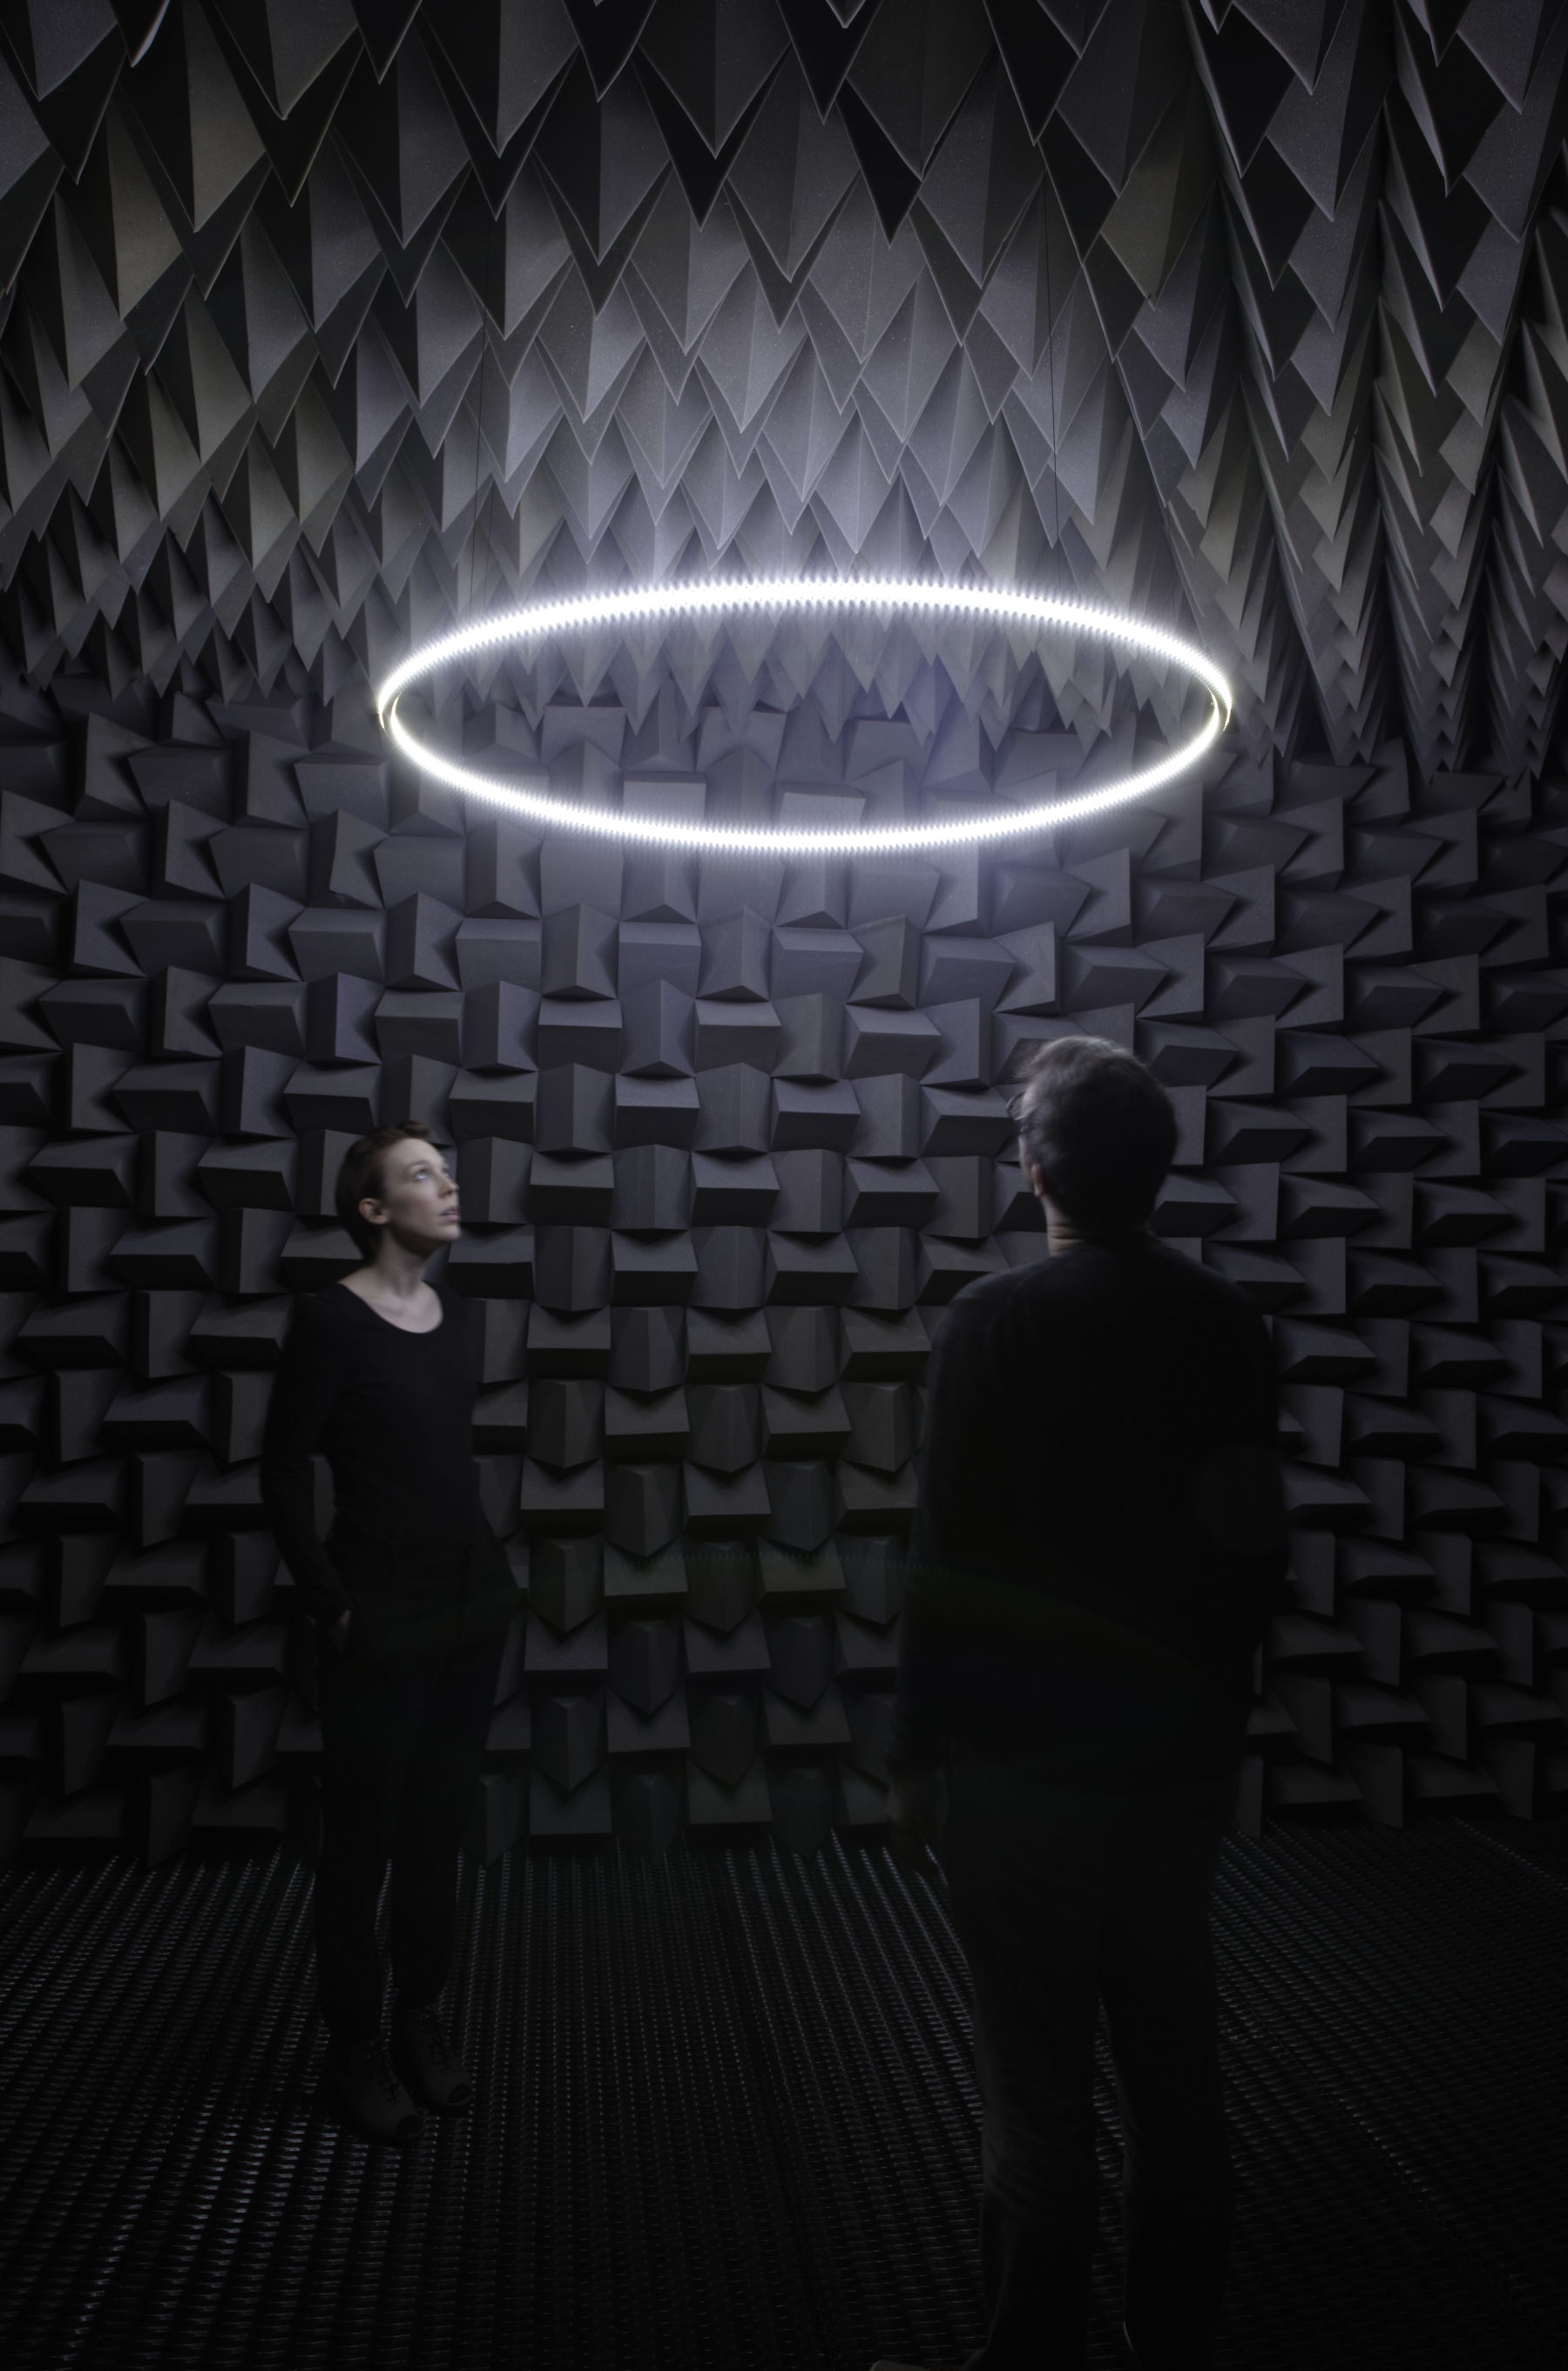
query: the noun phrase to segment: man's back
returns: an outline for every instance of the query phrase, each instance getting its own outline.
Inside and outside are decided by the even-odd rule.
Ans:
[[[1283,1574],[1272,1349],[1260,1319],[1241,1293],[1148,1234],[1133,1232],[1090,1241],[966,1290],[948,1311],[934,1365],[898,1723],[900,1756],[924,1762],[940,1729],[973,1758],[1031,1761],[1071,1785],[1117,1787],[1220,1774],[1234,1764],[1247,1716],[1251,1655]]]
[[[889,1756],[889,1824],[906,1852],[917,1834],[937,1836],[957,1932],[972,1976],[976,2070],[983,2105],[981,2258],[989,2332],[975,2368],[1047,2362],[1071,2371],[1084,2361],[1098,2215],[1094,2089],[1098,2018],[1103,2008],[1123,2112],[1124,2325],[1136,2360],[1201,2368],[1213,2358],[1232,2201],[1208,1903],[1248,1718],[1254,1648],[1284,1579],[1273,1346],[1244,1295],[1145,1232],[1179,1140],[1171,1099],[1144,1064],[1109,1041],[1070,1034],[1033,1049],[1015,1103],[1020,1166],[1047,1216],[1048,1255],[960,1292],[935,1344]]]

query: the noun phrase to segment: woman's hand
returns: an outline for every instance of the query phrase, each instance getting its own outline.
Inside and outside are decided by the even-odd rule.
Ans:
[[[352,1610],[345,1609],[331,1625],[331,1635],[340,1651],[343,1649],[346,1644],[352,1619]]]

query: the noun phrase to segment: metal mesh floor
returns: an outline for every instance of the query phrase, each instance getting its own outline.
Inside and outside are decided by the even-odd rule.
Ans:
[[[862,2371],[879,2352],[921,2364],[960,2356],[978,2337],[976,2100],[969,2067],[965,1974],[939,1889],[904,1874],[881,1848],[833,1842],[810,1864],[774,1849],[679,1850],[663,1861],[513,1857],[466,1876],[463,1955],[449,2003],[482,2087],[479,2110],[400,2157],[366,2151],[316,2107],[308,1872],[291,1850],[161,1868],[15,1868],[0,1881],[0,2352],[9,2368],[169,2365],[480,2371],[516,2365],[633,2371]],[[1222,2362],[1233,2371],[1320,2371],[1320,2365],[1560,2371],[1568,2350],[1568,2186],[1561,2138],[1567,2097],[1568,1822],[1529,1829],[1449,1820],[1393,1835],[1361,1826],[1295,1827],[1227,1848],[1217,1904],[1241,2208]],[[1117,2328],[1114,2109],[1102,2087],[1103,2239],[1091,2363],[1123,2361]]]

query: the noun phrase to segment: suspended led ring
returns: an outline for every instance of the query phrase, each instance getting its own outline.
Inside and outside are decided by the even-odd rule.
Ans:
[[[1111,611],[1048,596],[916,581],[764,580],[628,590],[526,606],[458,629],[410,655],[388,677],[376,695],[378,721],[394,744],[425,775],[540,825],[556,826],[629,842],[734,852],[854,855],[922,849],[1026,835],[1135,799],[1191,770],[1228,723],[1234,706],[1227,679],[1206,654],[1171,632]],[[400,693],[442,665],[504,644],[607,625],[758,611],[819,611],[829,608],[912,611],[1069,631],[1164,659],[1202,683],[1211,697],[1208,715],[1194,736],[1157,762],[1088,791],[1031,805],[919,823],[891,823],[848,828],[726,825],[582,804],[483,772],[417,740],[398,712]]]

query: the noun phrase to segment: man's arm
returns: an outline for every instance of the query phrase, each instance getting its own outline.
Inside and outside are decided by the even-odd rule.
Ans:
[[[930,1380],[917,1510],[909,1556],[889,1764],[899,1774],[934,1770],[946,1759],[964,1694],[973,1613],[964,1575],[996,1567],[1005,1560],[1004,1535],[1010,1494],[1016,1486],[1016,1451],[1006,1374],[1005,1308],[986,1301],[966,1301],[961,1295],[951,1308],[936,1341]]]
[[[1272,1614],[1286,1610],[1294,1601],[1288,1582],[1288,1535],[1283,1465],[1278,1444],[1280,1391],[1274,1346],[1260,1314],[1249,1310],[1234,1369],[1235,1403],[1231,1439],[1202,1463],[1194,1478],[1191,1509],[1210,1549],[1212,1573],[1224,1590],[1225,1630],[1246,1644],[1256,1645]]]

